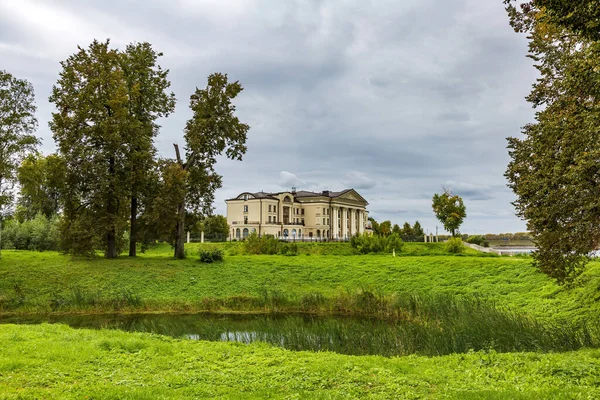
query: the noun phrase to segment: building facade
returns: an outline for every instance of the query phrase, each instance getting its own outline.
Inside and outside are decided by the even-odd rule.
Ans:
[[[292,191],[273,193],[259,192],[255,193],[245,192],[235,198],[226,200],[227,208],[227,221],[230,227],[230,239],[242,240],[254,231],[261,236],[267,234],[283,239],[304,240],[345,240],[357,234],[369,233],[371,228],[366,207],[369,203],[353,189],[347,189],[340,192],[326,191],[319,193],[304,191],[296,191],[293,187]]]

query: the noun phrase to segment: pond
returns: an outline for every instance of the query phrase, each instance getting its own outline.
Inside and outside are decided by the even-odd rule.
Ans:
[[[395,356],[412,354],[437,355],[466,352],[470,350],[493,349],[498,351],[570,350],[593,344],[570,339],[565,341],[564,332],[559,335],[535,323],[529,324],[518,318],[489,318],[490,314],[476,320],[463,320],[459,317],[437,322],[413,322],[405,320],[385,320],[364,317],[320,316],[297,314],[124,314],[0,317],[0,323],[32,324],[47,323],[63,323],[75,328],[114,329],[133,332],[146,332],[193,340],[223,341],[249,343],[260,341],[292,350],[329,351],[353,355],[372,355]],[[568,332],[568,336],[581,336],[573,332]]]

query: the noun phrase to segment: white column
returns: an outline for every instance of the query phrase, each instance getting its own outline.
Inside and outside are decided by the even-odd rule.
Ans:
[[[348,235],[348,229],[347,225],[348,217],[348,210],[345,206],[342,210],[342,235],[345,239]]]
[[[350,209],[350,236],[354,236],[356,233],[356,218],[357,210],[355,209]]]
[[[365,216],[363,211],[361,210],[360,209],[358,213],[359,219],[359,234],[361,234],[361,236],[364,232],[365,222]]]
[[[331,235],[332,233],[332,238],[335,239],[339,236],[338,229],[338,208],[334,206],[332,208],[332,217],[331,215],[332,221],[332,230]]]

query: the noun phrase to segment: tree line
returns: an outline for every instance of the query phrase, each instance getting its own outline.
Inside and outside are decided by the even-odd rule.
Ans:
[[[56,154],[42,155],[37,150],[41,141],[35,136],[37,125],[34,92],[31,83],[0,70],[0,198],[1,218],[13,217],[21,221],[33,220],[37,214],[49,218],[59,215],[60,249],[69,254],[90,255],[101,249],[107,258],[114,258],[128,247],[130,256],[136,256],[137,244],[163,240],[173,243],[175,258],[183,258],[185,227],[211,214],[215,190],[222,186],[222,177],[214,170],[218,156],[240,161],[247,148],[246,142],[249,126],[238,119],[233,101],[244,88],[238,81],[230,82],[226,74],[216,73],[210,75],[204,88],[194,88],[188,105],[193,114],[182,129],[182,148],[174,144],[175,158],[158,157],[155,141],[161,130],[158,120],[169,116],[175,111],[176,97],[170,90],[169,70],[161,67],[158,60],[163,56],[148,43],[133,43],[122,49],[112,48],[109,40],[102,42],[95,40],[86,48],[81,48],[61,63],[62,68],[49,100],[56,106],[49,124],[57,149]],[[18,185],[19,193],[15,200],[15,189]]]

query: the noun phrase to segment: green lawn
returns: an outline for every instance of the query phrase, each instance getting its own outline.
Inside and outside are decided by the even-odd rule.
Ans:
[[[531,399],[600,398],[600,350],[548,354],[479,352],[430,358],[415,356],[388,358],[376,356],[348,356],[331,353],[292,352],[262,344],[245,345],[232,343],[200,342],[173,339],[161,336],[110,331],[75,330],[62,325],[46,325],[28,326],[0,325],[0,399],[40,398],[77,399],[85,398],[122,399],[212,398],[317,398],[326,399],[373,398],[388,399],[392,398]]]
[[[312,311],[330,311],[345,298],[367,291],[385,298],[397,293],[439,293],[453,295],[474,295],[493,300],[500,306],[542,318],[561,316],[584,316],[598,309],[596,298],[600,292],[600,269],[598,263],[592,263],[576,288],[571,290],[563,289],[532,267],[528,258],[439,255],[405,255],[397,258],[387,255],[319,255],[277,256],[227,255],[224,262],[204,265],[191,256],[185,260],[174,260],[168,256],[169,248],[164,246],[134,259],[122,257],[115,260],[74,258],[52,252],[30,252],[4,251],[0,263],[0,311],[17,313],[95,311],[181,311],[220,310],[271,311],[275,307],[279,310],[307,311],[301,306],[314,297],[329,299]],[[423,254],[417,248],[423,244],[406,244],[404,253]],[[433,254],[441,252],[440,245],[434,244],[428,251]],[[330,252],[339,244],[319,245]],[[192,254],[197,252],[198,245],[187,246]],[[228,251],[235,249],[235,244],[228,244]],[[332,252],[343,253],[344,246]]]

